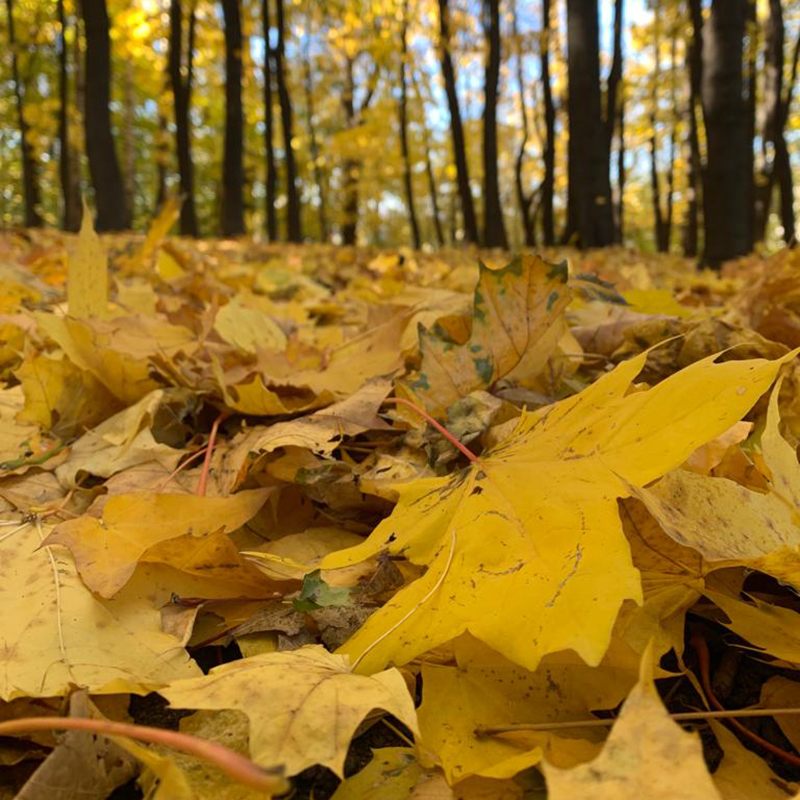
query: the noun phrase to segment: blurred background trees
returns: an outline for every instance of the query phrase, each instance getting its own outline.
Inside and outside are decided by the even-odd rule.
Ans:
[[[701,256],[711,266],[766,244],[793,243],[800,204],[800,101],[794,103],[800,50],[800,3],[782,0],[309,0],[6,0],[0,35],[6,45],[0,65],[0,169],[0,226],[54,224],[75,231],[81,218],[81,192],[96,208],[99,229],[141,228],[170,192],[184,196],[179,231],[186,235],[253,235],[276,241],[324,241],[417,247],[467,243],[513,248],[563,242],[591,248],[616,243]]]

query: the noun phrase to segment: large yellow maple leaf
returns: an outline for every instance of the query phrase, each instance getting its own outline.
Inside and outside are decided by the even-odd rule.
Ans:
[[[759,359],[715,363],[713,357],[694,363],[648,391],[628,392],[647,357],[645,353],[617,367],[580,394],[534,413],[524,413],[513,433],[470,467],[448,477],[420,480],[402,487],[398,505],[363,544],[328,556],[320,565],[325,569],[349,566],[384,550],[429,568],[421,578],[408,585],[369,619],[343,649],[367,673],[391,662],[402,664],[466,631],[514,661],[534,671],[545,654],[572,648],[590,665],[597,665],[606,651],[617,612],[625,599],[641,600],[641,585],[618,516],[617,498],[628,495],[628,485],[643,486],[683,462],[695,448],[728,430],[769,386],[786,357],[773,361]]]

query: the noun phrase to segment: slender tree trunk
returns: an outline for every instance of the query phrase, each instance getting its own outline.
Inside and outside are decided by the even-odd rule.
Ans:
[[[76,171],[73,167],[74,154],[70,143],[69,130],[69,80],[68,75],[67,24],[63,0],[57,0],[57,12],[59,24],[59,42],[58,46],[59,66],[59,99],[58,122],[59,154],[59,171],[62,195],[62,228],[67,231],[78,231],[80,224],[82,211],[79,184],[75,181]]]
[[[705,261],[713,267],[718,267],[725,261],[748,253],[751,248],[750,230],[749,181],[748,170],[751,165],[752,142],[748,136],[749,130],[743,83],[743,48],[748,0],[713,0],[709,20],[704,26],[702,92],[708,153],[704,186],[704,215]]]
[[[448,11],[448,0],[438,0],[440,23],[440,57],[450,117],[450,126],[454,161],[456,166],[458,189],[464,225],[464,238],[469,243],[480,243],[469,176],[465,140],[456,87],[455,71],[450,51],[450,37]]]
[[[287,239],[291,242],[302,242],[300,201],[295,158],[293,147],[293,109],[286,79],[285,58],[285,27],[284,0],[276,0],[278,37],[275,52],[275,70],[282,124],[285,158],[287,201]]]
[[[555,244],[554,210],[555,168],[555,127],[556,113],[552,95],[549,59],[551,29],[550,24],[550,0],[542,0],[541,78],[543,90],[545,125],[545,142],[543,154],[544,177],[542,183],[541,207],[542,211],[542,226],[544,245],[551,246]]]
[[[124,197],[128,219],[133,220],[135,215],[136,161],[135,125],[133,64],[132,60],[128,59],[123,64],[123,137],[122,169],[124,192]]]
[[[700,112],[702,77],[702,0],[689,0],[689,8],[692,25],[692,39],[688,46],[686,56],[688,64],[689,80],[688,122],[687,141],[688,151],[687,168],[688,200],[683,232],[683,252],[686,257],[695,257],[699,252],[699,214],[702,203],[703,168],[700,150],[698,116]]]
[[[671,245],[674,209],[675,170],[676,138],[679,115],[677,105],[677,85],[676,81],[677,63],[677,31],[673,28],[671,35],[670,68],[670,104],[671,116],[668,163],[666,182],[667,189],[665,221],[664,252],[668,252]]]
[[[657,250],[664,253],[667,248],[665,232],[665,222],[662,210],[660,184],[657,159],[658,149],[658,91],[660,83],[660,9],[656,5],[654,13],[654,64],[651,79],[651,89],[649,119],[650,135],[649,139],[651,200],[653,208],[654,222],[654,236]]]
[[[745,62],[746,72],[746,100],[745,107],[746,111],[748,148],[747,153],[747,197],[748,219],[748,250],[752,250],[755,242],[756,187],[755,173],[754,143],[756,134],[757,64],[760,31],[757,23],[756,0],[746,0],[746,25],[745,30],[747,46]]]
[[[159,110],[157,121],[158,126],[156,136],[156,194],[154,206],[154,210],[156,213],[166,200],[167,194],[167,169],[169,158],[169,148],[168,139],[167,120],[160,108]]]
[[[770,14],[766,29],[765,84],[765,121],[762,141],[764,163],[756,204],[756,241],[762,241],[765,236],[776,180],[779,182],[781,215],[784,239],[789,244],[793,243],[795,234],[792,175],[784,131],[788,115],[788,108],[797,71],[797,60],[800,47],[800,36],[795,49],[792,64],[792,74],[785,99],[783,83],[785,31],[781,4],[780,0],[770,0]],[[772,160],[768,159],[772,150]]]
[[[91,177],[95,192],[97,214],[95,225],[98,231],[122,230],[130,227],[130,219],[125,202],[123,179],[116,153],[112,131],[110,110],[111,60],[110,25],[105,0],[82,0],[80,4],[84,25],[86,43],[85,66],[85,112],[84,116],[86,149]]]
[[[484,221],[483,238],[485,247],[497,247],[504,248],[508,246],[501,205],[499,187],[497,129],[497,108],[499,92],[499,78],[501,59],[500,13],[500,0],[483,0],[484,29],[488,44],[488,53],[485,68],[484,91],[483,138],[483,171]]]
[[[623,120],[620,111],[622,104],[620,94],[620,86],[622,78],[623,62],[623,27],[624,5],[623,0],[615,0],[613,31],[613,60],[607,83],[606,121],[609,158],[609,164],[613,145],[615,126],[619,124],[621,137],[621,131]],[[614,242],[621,243],[622,239],[621,226],[623,198],[621,188],[618,184],[617,190],[618,196],[613,208]]]
[[[569,177],[568,220],[567,231],[576,233],[581,247],[597,247],[613,244],[614,230],[609,172],[610,168],[607,128],[604,122],[600,84],[598,11],[597,0],[567,0],[568,51]]]
[[[512,11],[512,26],[513,36],[517,44],[517,78],[522,126],[522,139],[518,148],[515,164],[515,177],[516,191],[524,242],[526,246],[531,247],[536,245],[535,225],[531,217],[531,208],[533,196],[526,191],[523,176],[523,170],[526,150],[530,135],[527,106],[525,96],[526,81],[524,77],[523,60],[523,48],[519,32],[517,6],[515,1]]]
[[[398,106],[401,153],[403,168],[403,181],[413,245],[415,249],[419,249],[421,245],[420,231],[416,213],[414,195],[408,132],[407,110],[408,100],[406,70],[408,54],[407,36],[408,20],[408,0],[404,0],[403,7],[403,15],[401,27],[401,49],[399,74],[400,90],[400,96]]]
[[[416,77],[416,73],[412,70],[412,78],[414,85],[415,95],[422,108],[421,126],[425,159],[425,168],[431,202],[434,229],[437,242],[440,247],[444,246],[445,240],[441,218],[440,206],[437,186],[431,156],[431,146],[429,133],[425,118],[425,102],[420,90],[419,84]]]
[[[274,147],[273,96],[274,56],[271,39],[270,0],[262,0],[262,28],[265,48],[263,69],[264,77],[265,144],[266,161],[265,194],[266,233],[269,241],[273,242],[277,241],[277,218],[275,205],[277,190],[277,176]]]
[[[243,152],[242,65],[242,48],[243,44],[239,0],[222,0],[225,34],[225,132],[223,162],[221,223],[222,236],[237,236],[245,233],[243,191],[244,181]]]
[[[25,98],[20,76],[17,52],[17,43],[15,33],[13,0],[6,0],[9,46],[11,52],[12,78],[16,103],[19,132],[20,134],[24,207],[24,223],[26,227],[39,227],[43,224],[39,211],[39,191],[37,166],[30,139],[29,127],[24,114]]]
[[[625,215],[624,196],[626,179],[625,158],[626,147],[625,144],[625,106],[624,97],[621,96],[618,102],[618,140],[617,173],[617,181],[619,196],[617,209],[616,232],[616,241],[621,245],[624,241],[624,223]]]
[[[191,83],[191,69],[187,69],[187,75],[185,79],[182,74],[182,50],[183,22],[181,0],[170,0],[170,29],[168,65],[175,117],[175,130],[180,190],[182,197],[182,204],[180,214],[180,231],[182,235],[196,237],[198,233],[193,187],[194,183],[194,173],[191,152],[191,131],[189,114]],[[193,7],[190,12],[187,62],[191,66],[194,43],[195,12]]]
[[[342,238],[343,244],[351,246],[356,244],[359,200],[358,193],[358,184],[360,176],[360,164],[356,159],[346,158],[344,162],[344,222],[342,226]],[[345,111],[347,128],[353,128],[356,123],[354,61],[353,57],[347,55],[345,66],[345,92],[342,100]]]
[[[304,53],[303,65],[304,69],[304,85],[306,109],[306,122],[309,139],[314,179],[319,196],[318,212],[321,242],[329,241],[329,231],[327,217],[327,190],[326,179],[320,163],[320,150],[317,136],[314,106],[314,90],[310,51],[310,31],[311,21],[310,6],[307,6],[307,38]]]

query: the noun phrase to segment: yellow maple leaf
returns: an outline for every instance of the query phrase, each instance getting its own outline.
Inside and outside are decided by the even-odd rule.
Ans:
[[[247,522],[260,509],[269,493],[270,489],[252,489],[227,497],[205,497],[143,492],[117,495],[109,499],[104,508],[102,520],[87,515],[58,524],[47,538],[46,543],[65,545],[72,554],[84,583],[101,597],[112,598],[125,584],[134,572],[137,563],[148,549],[168,540],[187,535],[199,538],[221,529],[234,530]]]
[[[546,764],[544,770],[547,783],[549,800],[574,800],[585,797],[594,800],[616,800],[639,797],[649,800],[722,800],[704,763],[701,743],[698,735],[685,732],[670,717],[658,696],[650,673],[643,668],[643,676],[626,700],[600,755],[593,761],[565,771]],[[649,659],[646,653],[643,665]]]
[[[208,676],[175,682],[161,692],[175,708],[242,710],[250,718],[250,747],[252,759],[264,767],[284,765],[286,775],[293,775],[314,764],[326,766],[341,778],[350,741],[361,722],[372,709],[382,709],[394,715],[414,732],[418,733],[414,707],[403,677],[394,668],[369,677],[352,674],[347,657],[330,654],[321,646],[307,646],[294,651],[267,653],[215,667]]]
[[[647,356],[643,354],[622,364],[576,396],[520,418],[514,433],[466,469],[445,478],[420,480],[402,488],[400,500],[392,515],[382,522],[362,545],[326,557],[321,566],[326,569],[350,565],[385,550],[429,567],[425,575],[405,588],[370,618],[342,650],[361,661],[358,667],[368,672],[389,663],[401,664],[467,631],[508,658],[534,671],[544,654],[572,648],[590,665],[597,665],[605,654],[618,610],[625,599],[641,600],[641,583],[619,520],[616,499],[629,493],[624,481],[641,487],[683,462],[695,448],[722,433],[744,414],[772,382],[784,359],[715,363],[713,357],[696,362],[648,391],[627,393]]]
[[[148,692],[178,678],[196,675],[198,670],[176,638],[161,631],[160,614],[147,598],[152,588],[142,581],[134,581],[112,601],[100,600],[87,589],[79,578],[71,556],[62,547],[41,547],[49,528],[28,523],[0,537],[0,603],[3,609],[3,624],[0,628],[0,698],[7,700],[22,696],[49,697],[64,694],[77,684],[93,693]]]
[[[442,415],[450,405],[476,389],[484,389],[503,376],[517,376],[523,384],[536,378],[554,351],[566,325],[563,313],[573,296],[566,283],[568,276],[566,262],[555,266],[533,256],[519,256],[501,270],[492,270],[481,263],[479,280],[474,293],[472,332],[467,342],[455,344],[437,328],[430,332],[420,326],[419,339],[422,361],[418,376],[410,387],[433,415]]]
[[[108,261],[106,251],[94,230],[90,211],[84,200],[82,223],[75,250],[67,256],[67,294],[69,314],[78,318],[95,317],[104,318],[108,312]]]

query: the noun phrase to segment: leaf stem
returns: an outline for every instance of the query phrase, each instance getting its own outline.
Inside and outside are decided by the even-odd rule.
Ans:
[[[187,753],[210,763],[217,767],[234,780],[249,787],[273,794],[281,793],[287,790],[288,784],[277,769],[265,770],[243,756],[215,742],[170,730],[105,720],[65,717],[28,717],[0,723],[0,736],[4,736],[39,731],[64,730],[78,730],[106,736],[121,736],[145,742],[158,744]]]
[[[213,422],[206,451],[201,473],[196,490],[196,495],[201,497],[205,496],[213,453],[218,431],[220,425],[231,413],[227,410],[223,410]]]
[[[422,417],[455,447],[473,463],[480,464],[480,459],[470,450],[464,445],[440,423],[425,411],[414,403],[404,398],[395,398],[384,399],[384,403],[392,403],[405,405],[413,410]]]

